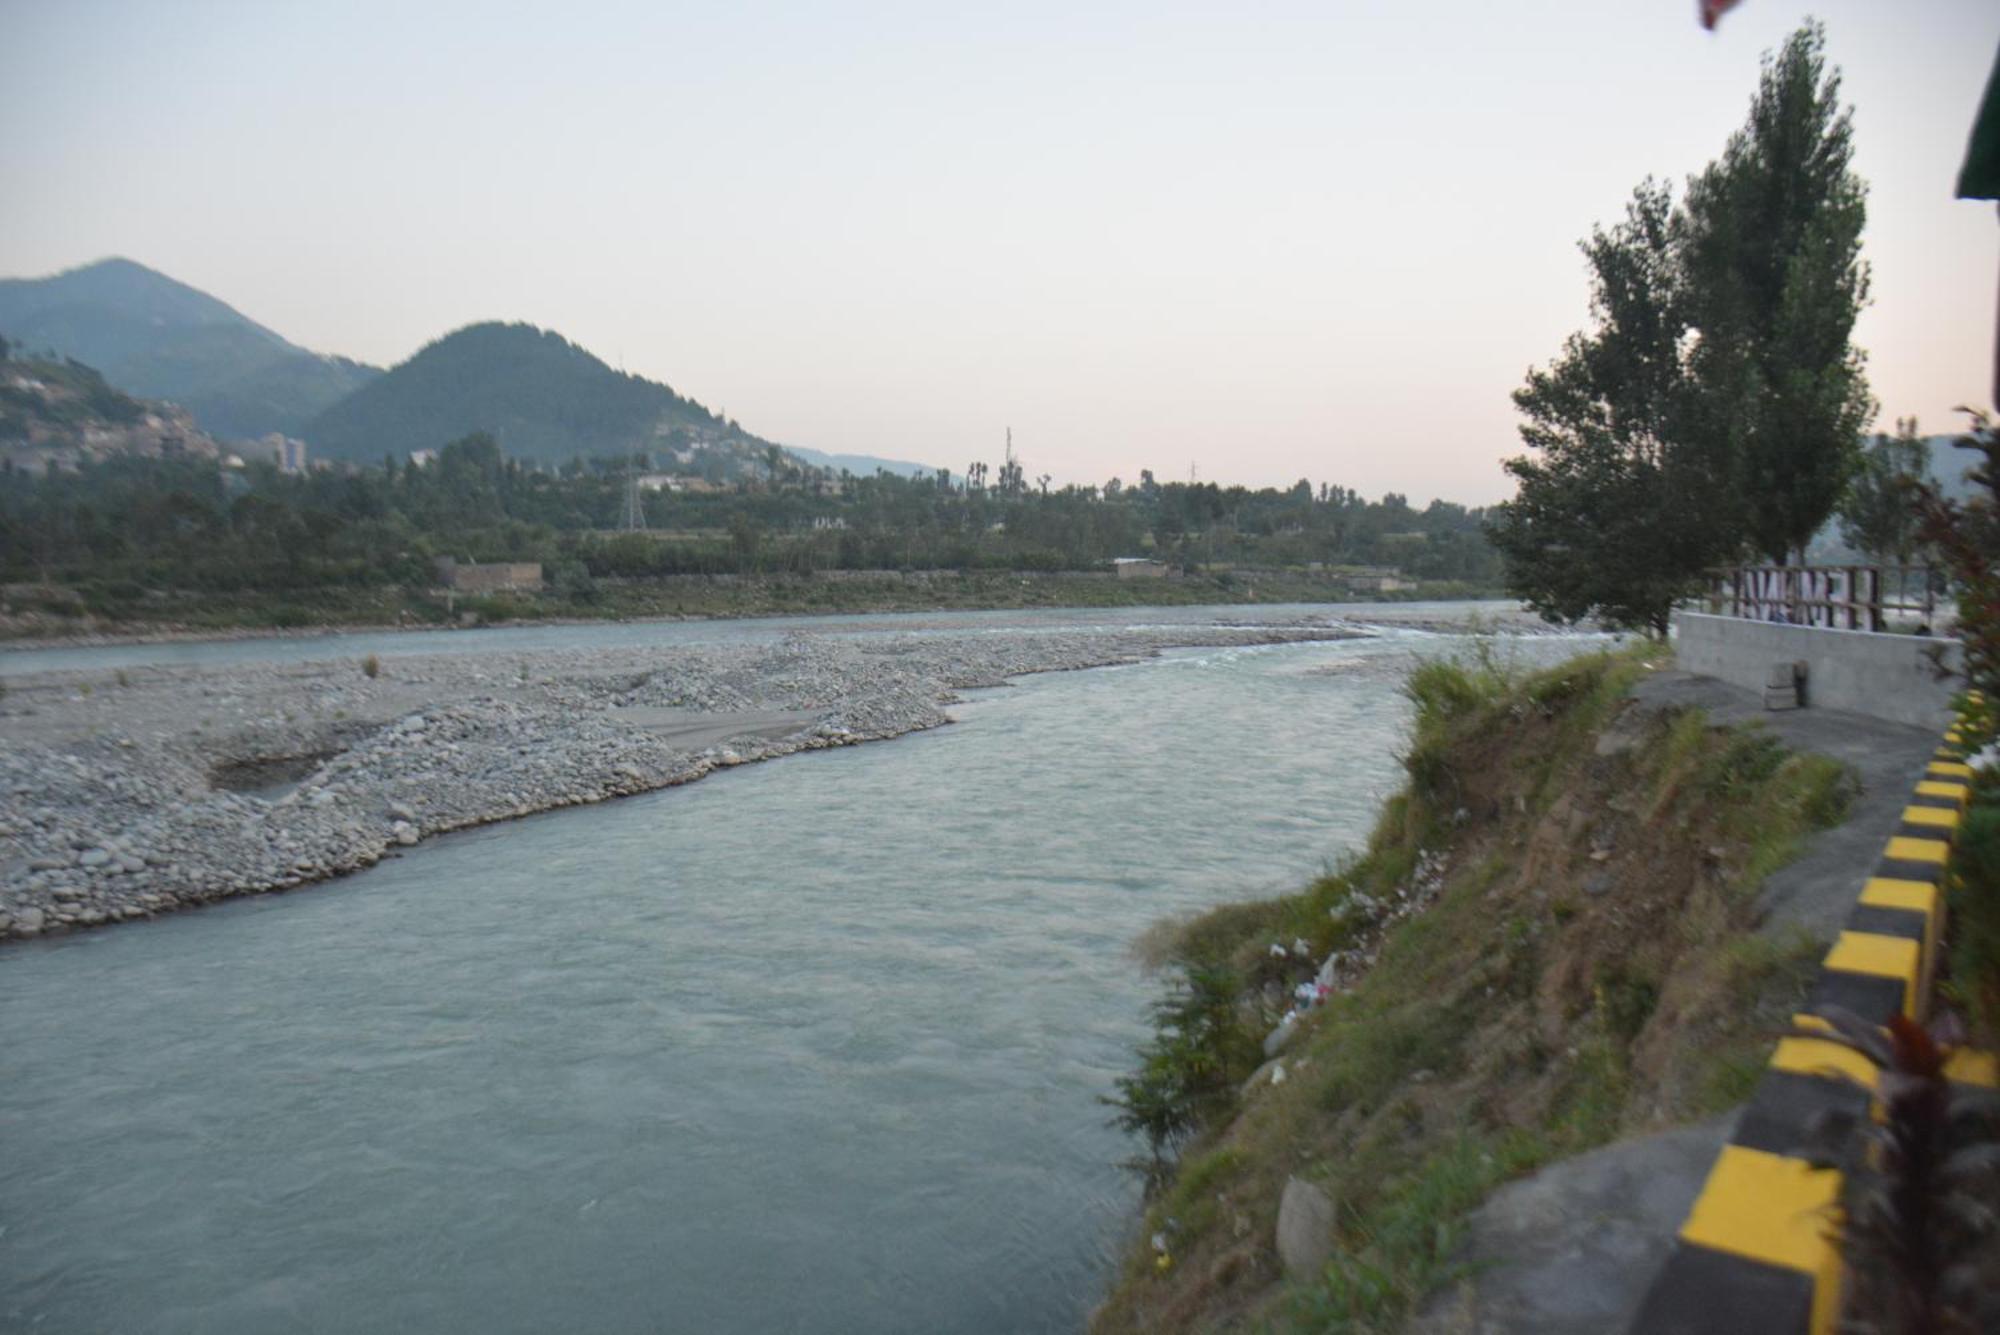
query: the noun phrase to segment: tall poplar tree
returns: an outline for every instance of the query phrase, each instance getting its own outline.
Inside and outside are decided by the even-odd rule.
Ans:
[[[1505,462],[1519,485],[1516,497],[1498,507],[1487,534],[1504,559],[1510,589],[1551,620],[1574,621],[1587,617],[1664,636],[1673,603],[1696,588],[1708,567],[1732,555],[1739,542],[1727,445],[1687,426],[1700,401],[1686,364],[1687,310],[1672,234],[1674,216],[1669,188],[1650,179],[1635,190],[1622,224],[1595,231],[1582,245],[1591,273],[1593,329],[1572,336],[1549,368],[1533,370],[1513,398],[1525,418],[1520,435],[1535,453]]]
[[[1866,187],[1852,169],[1851,115],[1839,104],[1840,75],[1825,68],[1823,28],[1808,22],[1773,56],[1767,56],[1747,122],[1729,141],[1722,156],[1690,181],[1681,227],[1688,318],[1698,333],[1689,364],[1705,395],[1694,428],[1737,457],[1747,531],[1754,546],[1776,562],[1800,552],[1835,509],[1859,457],[1861,435],[1874,411],[1851,329],[1868,293],[1869,270],[1860,257]]]

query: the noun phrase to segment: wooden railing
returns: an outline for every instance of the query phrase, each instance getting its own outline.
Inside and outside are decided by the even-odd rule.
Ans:
[[[1930,567],[1846,565],[1842,566],[1746,566],[1714,573],[1706,600],[1709,612],[1754,620],[1830,628],[1876,631],[1892,630],[1892,621],[1907,628],[1933,627],[1937,609],[1936,580]]]

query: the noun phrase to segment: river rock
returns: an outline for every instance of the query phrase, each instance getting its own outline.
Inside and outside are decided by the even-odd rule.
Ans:
[[[1353,638],[1354,629],[1318,622],[1096,629],[1010,634],[901,633],[867,641],[810,633],[745,644],[548,649],[512,657],[508,672],[457,654],[400,658],[394,681],[329,682],[321,664],[237,662],[154,672],[82,711],[60,703],[87,678],[72,669],[32,674],[48,705],[31,724],[12,726],[0,757],[0,825],[12,856],[0,870],[0,895],[16,936],[56,928],[55,917],[92,925],[294,884],[367,865],[425,835],[698,779],[714,770],[833,743],[880,739],[949,723],[943,706],[967,689],[995,686],[1025,674],[1136,662],[1171,647],[1295,643]],[[312,777],[281,801],[219,785],[234,763],[317,757]],[[681,743],[655,730],[704,713],[716,719]]]
[[[1288,1274],[1300,1278],[1318,1276],[1333,1255],[1337,1213],[1334,1202],[1323,1189],[1296,1176],[1288,1177],[1281,1199],[1276,1228],[1276,1248]]]

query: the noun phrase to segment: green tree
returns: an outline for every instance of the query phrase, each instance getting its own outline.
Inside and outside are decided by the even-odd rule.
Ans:
[[[1665,635],[1673,603],[1696,587],[1703,573],[1737,545],[1728,507],[1729,460],[1711,438],[1685,429],[1697,400],[1683,353],[1689,326],[1673,238],[1673,212],[1670,188],[1649,179],[1635,190],[1622,224],[1594,232],[1581,246],[1591,270],[1593,330],[1573,335],[1547,370],[1532,370],[1513,400],[1525,417],[1521,437],[1535,454],[1507,460],[1505,468],[1519,483],[1516,498],[1497,507],[1487,535],[1504,558],[1508,587],[1550,620],[1567,622],[1593,615],[1613,625]]]
[[[1681,226],[1689,320],[1697,331],[1691,366],[1705,393],[1699,431],[1738,456],[1748,532],[1755,546],[1775,562],[1800,552],[1837,506],[1858,457],[1860,436],[1874,410],[1851,331],[1868,292],[1869,270],[1859,256],[1867,188],[1853,170],[1851,113],[1839,104],[1840,74],[1825,69],[1823,28],[1808,22],[1766,59],[1747,122],[1729,141],[1721,157],[1690,181]]]
[[[1929,446],[1919,434],[1917,420],[1899,419],[1895,437],[1878,433],[1863,454],[1841,508],[1841,534],[1846,544],[1881,564],[1910,565],[1920,548],[1922,520],[1918,488],[1932,484]]]

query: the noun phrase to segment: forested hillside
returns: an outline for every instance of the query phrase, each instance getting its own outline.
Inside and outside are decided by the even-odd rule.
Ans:
[[[23,350],[75,359],[97,369],[116,389],[138,397],[168,400],[190,411],[206,432],[225,439],[248,439],[273,431],[295,434],[308,419],[380,373],[374,368],[343,358],[320,355],[294,345],[211,296],[127,259],[108,259],[46,278],[0,280],[0,333]]]
[[[491,322],[468,326],[430,344],[374,382],[319,415],[301,432],[318,454],[369,463],[438,447],[476,431],[490,435],[509,458],[557,466],[575,457],[653,451],[717,476],[731,475],[767,444],[661,384],[618,371],[556,333],[527,325]],[[721,448],[705,468],[699,456]]]

